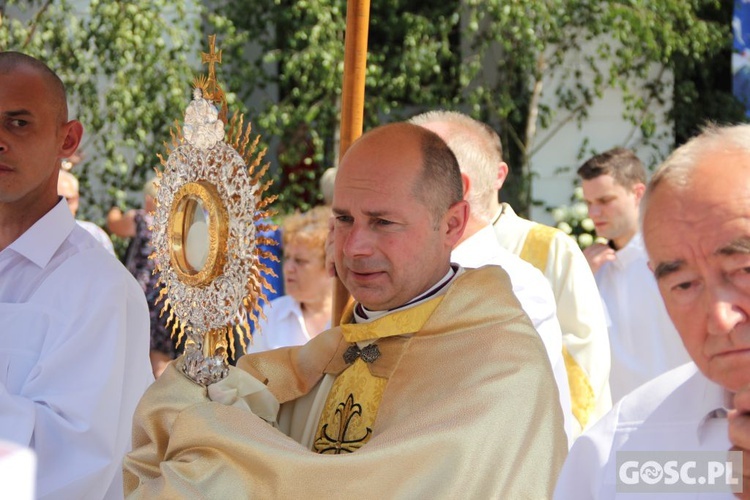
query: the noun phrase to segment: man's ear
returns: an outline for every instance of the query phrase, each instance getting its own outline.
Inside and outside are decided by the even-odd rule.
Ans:
[[[497,177],[493,186],[495,191],[497,191],[501,189],[504,183],[507,178],[509,171],[509,166],[505,162],[501,162],[498,166],[497,173]]]
[[[445,214],[445,220],[447,224],[446,233],[447,241],[452,249],[460,240],[466,227],[469,217],[469,205],[467,201],[462,200],[452,205]]]
[[[82,138],[83,132],[83,126],[78,120],[71,120],[62,126],[63,142],[61,146],[59,154],[60,158],[66,158],[70,157],[74,154],[78,147]]]
[[[636,202],[639,204],[645,193],[646,188],[645,184],[641,183],[636,183],[633,187],[633,192],[635,196]]]

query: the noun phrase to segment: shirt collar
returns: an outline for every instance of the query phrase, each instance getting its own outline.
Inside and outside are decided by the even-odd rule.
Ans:
[[[624,247],[616,251],[617,260],[615,262],[622,266],[624,266],[642,257],[645,253],[644,245],[641,233],[638,231]]]
[[[57,204],[10,245],[6,249],[11,249],[41,268],[46,266],[75,227],[75,221],[64,198],[60,197]]]
[[[447,284],[454,280],[458,276],[463,273],[463,268],[455,264],[451,264],[449,270],[444,277],[429,289],[405,304],[390,310],[382,311],[372,311],[368,310],[358,303],[354,308],[353,320],[358,323],[370,322],[396,311],[398,311],[412,307],[422,303],[433,297],[444,293],[447,288]]]
[[[698,368],[694,362],[688,362],[648,382],[620,401],[619,406],[618,426],[631,432],[636,431],[644,424],[653,429],[669,428],[673,426],[684,429],[684,438],[696,444],[704,443],[713,426],[726,408],[727,392],[724,388],[707,378]],[[644,413],[643,409],[652,408]],[[685,445],[692,444],[686,441]]]
[[[496,214],[492,219],[492,226],[496,225],[497,223],[503,215],[514,216],[516,215],[514,211],[510,205],[506,203],[502,203]]]
[[[280,318],[285,318],[288,316],[299,317],[303,316],[300,304],[290,295],[284,295],[272,301],[271,306],[273,309],[276,316]]]
[[[706,437],[710,423],[713,419],[726,419],[728,410],[731,406],[732,394],[724,388],[715,383],[703,375],[700,371],[696,369],[696,381],[692,388],[689,399],[700,403],[688,405],[688,411],[693,413],[692,418],[697,422],[697,426],[696,430],[698,442],[702,442]]]

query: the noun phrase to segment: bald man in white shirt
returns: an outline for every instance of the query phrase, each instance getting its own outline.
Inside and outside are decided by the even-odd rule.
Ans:
[[[561,329],[556,314],[555,299],[550,285],[539,270],[502,247],[498,242],[488,216],[483,209],[482,196],[477,193],[482,185],[489,185],[492,181],[481,177],[492,176],[492,169],[481,169],[472,164],[479,161],[482,139],[482,125],[462,115],[451,113],[430,112],[411,118],[412,122],[436,133],[446,142],[458,161],[464,187],[464,199],[469,203],[470,212],[466,230],[451,254],[451,260],[464,267],[476,268],[488,265],[501,266],[509,275],[514,293],[543,341],[549,357],[558,390],[561,408],[563,412],[565,429],[569,446],[582,430],[572,414],[569,384],[563,355]]]
[[[651,487],[637,498],[660,498],[672,485],[683,488],[680,498],[695,498],[703,487],[716,487],[714,498],[731,498],[730,483],[739,481],[737,468],[712,484],[706,481],[706,469],[700,470],[701,452],[715,452],[715,457],[725,457],[731,446],[727,418],[735,392],[750,384],[750,265],[750,143],[750,124],[731,127],[710,127],[674,152],[653,176],[644,197],[642,230],[649,261],[667,310],[692,361],[660,376],[627,395],[599,422],[577,440],[567,459],[557,485],[555,499],[613,498],[627,492],[627,484],[641,477],[626,469],[633,464],[623,462],[624,452],[637,452],[643,465],[652,460],[665,471],[666,464],[658,453],[670,453],[678,468],[695,460],[694,485],[680,478],[671,483],[666,480],[667,474],[652,476],[640,481],[640,487]]]
[[[43,62],[18,52],[2,52],[0,58],[0,319],[0,438],[32,448],[38,457],[36,497],[42,499],[123,499],[121,461],[131,445],[131,421],[138,400],[153,379],[148,361],[148,311],[143,293],[127,270],[82,228],[76,224],[65,200],[56,193],[60,161],[74,154],[84,130],[78,121],[68,119],[65,89],[59,78]]]

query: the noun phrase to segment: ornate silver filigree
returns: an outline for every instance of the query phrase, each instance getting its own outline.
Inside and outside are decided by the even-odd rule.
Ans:
[[[219,110],[210,102],[203,98],[203,94],[201,89],[198,88],[194,90],[194,98],[186,110],[184,120],[183,134],[186,141],[198,149],[207,149],[219,143],[224,137],[224,123],[218,118],[219,114]]]
[[[260,263],[261,253],[256,244],[256,231],[272,227],[260,221],[270,215],[265,208],[274,198],[262,198],[270,183],[261,184],[260,179],[268,168],[268,164],[256,171],[266,150],[256,152],[259,137],[250,142],[250,127],[243,129],[243,117],[235,114],[225,141],[225,125],[212,101],[224,95],[213,78],[213,62],[220,61],[220,51],[217,57],[203,57],[211,63],[208,80],[198,78],[193,99],[186,110],[183,128],[178,127],[166,161],[160,156],[164,170],[159,174],[157,201],[152,234],[153,255],[163,288],[160,298],[165,299],[165,311],[169,305],[186,339],[183,372],[199,384],[208,385],[224,378],[228,372],[226,359],[228,348],[234,349],[234,333],[240,329],[245,334],[248,320],[255,322],[260,312],[259,299],[264,298],[263,287],[265,280],[259,270],[269,273]],[[185,212],[193,213],[197,210],[205,211],[209,238],[204,247],[212,249],[213,261],[204,268],[194,269],[184,262],[194,261],[184,255],[188,231]],[[210,38],[211,54],[205,56],[213,55],[214,40]]]

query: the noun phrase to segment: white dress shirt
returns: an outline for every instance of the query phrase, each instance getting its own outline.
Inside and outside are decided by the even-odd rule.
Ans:
[[[564,417],[566,432],[570,445],[577,435],[575,423],[571,408],[569,383],[562,354],[562,334],[556,315],[555,300],[549,283],[538,269],[501,247],[497,240],[492,226],[488,225],[459,244],[451,253],[451,261],[467,268],[476,268],[488,265],[496,265],[502,267],[509,275],[514,293],[540,336],[545,346],[557,385]]]
[[[660,376],[635,390],[619,401],[607,415],[577,439],[568,456],[559,477],[554,496],[555,500],[577,500],[618,498],[649,499],[677,498],[681,499],[734,498],[729,494],[720,495],[660,494],[633,494],[617,493],[617,451],[728,451],[731,446],[728,436],[727,420],[723,412],[729,399],[728,394],[722,387],[706,378],[693,363],[689,362]]]
[[[136,404],[153,379],[149,359],[149,315],[143,292],[128,271],[82,228],[76,225],[65,200],[61,201],[0,254],[0,438],[33,448],[38,458],[36,491],[38,498],[61,499],[114,499],[123,497],[121,461],[131,445],[131,424]]]
[[[691,360],[666,310],[653,273],[648,268],[648,259],[641,235],[637,233],[625,247],[617,251],[615,260],[606,263],[594,274],[610,320],[609,331],[612,360],[610,376],[610,385],[613,403],[642,384]]]
[[[266,320],[260,319],[259,328],[253,335],[252,344],[247,347],[247,353],[255,353],[288,346],[303,345],[313,337],[306,328],[302,310],[299,303],[290,295],[284,295],[273,300],[269,303],[265,304],[263,309],[266,316]],[[330,328],[330,320],[324,329]],[[313,332],[316,334],[321,332]]]

